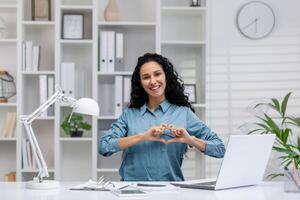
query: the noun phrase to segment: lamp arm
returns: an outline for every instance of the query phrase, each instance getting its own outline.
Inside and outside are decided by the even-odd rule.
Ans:
[[[56,92],[45,102],[39,107],[31,114],[26,116],[21,116],[21,120],[19,121],[24,124],[28,139],[30,143],[32,150],[33,155],[35,158],[38,166],[39,172],[37,176],[39,182],[42,182],[44,177],[49,177],[49,175],[46,163],[42,154],[36,138],[34,132],[32,128],[32,122],[44,112],[49,107],[57,101],[60,101],[67,104],[68,106],[72,107],[76,107],[76,99],[69,97],[65,97],[61,90],[57,85],[56,90]]]
[[[30,123],[36,119],[38,117],[45,111],[54,103],[60,99],[64,98],[63,97],[63,93],[59,90],[57,90],[51,97],[38,108],[31,114],[25,117],[24,120],[26,123]]]
[[[37,141],[31,125],[32,124],[24,124],[26,130],[27,136],[29,140],[31,147],[33,155],[38,166],[39,172],[37,176],[39,182],[42,182],[44,177],[49,177],[47,166],[45,162],[44,158],[42,154]]]

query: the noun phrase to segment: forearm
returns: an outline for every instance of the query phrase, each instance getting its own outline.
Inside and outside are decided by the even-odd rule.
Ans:
[[[205,141],[194,136],[190,136],[191,138],[190,142],[188,143],[189,145],[194,147],[198,149],[199,151],[204,152],[206,148],[206,143]]]
[[[142,134],[138,134],[131,136],[124,137],[119,139],[119,147],[122,151],[123,150],[127,148],[135,145],[141,142],[145,141],[144,133],[140,133]]]
[[[200,139],[194,136],[191,136],[191,142],[187,143],[190,145],[196,148],[207,155],[212,156],[218,158],[222,158],[224,155],[225,151],[225,147],[223,143],[220,139],[210,140],[206,140]]]

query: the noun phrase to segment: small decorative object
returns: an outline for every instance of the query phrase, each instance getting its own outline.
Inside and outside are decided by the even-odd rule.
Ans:
[[[248,2],[241,7],[238,11],[236,17],[236,25],[240,33],[247,38],[255,40],[264,38],[271,34],[275,26],[275,15],[273,10],[271,6],[264,2],[258,1],[254,0],[256,1],[252,1]]]
[[[295,184],[299,186],[300,179],[299,178],[300,156],[300,136],[296,136],[293,130],[300,127],[300,117],[293,116],[286,113],[288,102],[291,93],[290,91],[283,99],[281,103],[277,98],[273,98],[268,102],[259,103],[253,108],[256,109],[262,107],[269,108],[265,111],[261,111],[261,115],[256,115],[259,121],[253,125],[253,129],[249,131],[248,135],[252,133],[267,134],[276,134],[276,140],[273,147],[273,150],[281,154],[279,158],[282,161],[281,164],[285,169],[286,173],[271,174],[267,176],[272,179],[278,176],[286,176],[291,182],[295,177]],[[274,111],[271,116],[268,111],[268,110]],[[293,171],[297,172],[293,175]]]
[[[51,19],[51,0],[32,0],[32,20],[41,21],[50,21]]]
[[[3,17],[0,16],[0,38],[5,38],[6,36],[6,24],[3,18]]]
[[[104,13],[104,17],[105,21],[119,21],[120,19],[120,12],[117,0],[109,0],[109,1],[105,9]]]
[[[194,84],[184,84],[184,90],[187,95],[188,95],[189,99],[190,102],[192,103],[196,103],[196,85]]]
[[[83,30],[84,24],[84,18],[83,14],[64,14],[63,17],[63,39],[83,39],[83,34],[84,34]]]
[[[16,93],[16,86],[14,80],[14,79],[6,70],[0,69],[0,103],[7,103],[9,98],[15,95]]]
[[[65,131],[66,135],[70,135],[72,137],[82,137],[83,133],[83,130],[89,130],[91,129],[91,125],[89,123],[85,122],[84,123],[84,119],[82,115],[77,113],[73,113],[75,114],[70,114],[66,117],[61,125],[62,129]]]
[[[191,0],[191,2],[190,6],[195,7],[197,7],[201,6],[200,1],[202,0]]]

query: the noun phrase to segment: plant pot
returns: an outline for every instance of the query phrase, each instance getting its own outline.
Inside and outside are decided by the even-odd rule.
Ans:
[[[300,169],[294,169],[296,170],[289,169],[285,169],[284,172],[285,180],[284,187],[284,191],[287,192],[300,193]]]
[[[72,131],[70,135],[72,137],[82,137],[83,133],[83,131],[82,131],[76,130],[78,131]]]

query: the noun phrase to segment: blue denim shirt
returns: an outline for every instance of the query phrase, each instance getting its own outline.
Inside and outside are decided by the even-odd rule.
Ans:
[[[204,140],[206,143],[206,148],[204,152],[207,155],[215,157],[224,157],[225,148],[223,143],[219,137],[213,132],[193,113],[191,109],[187,107],[174,105],[165,100],[152,112],[147,108],[146,104],[139,108],[129,108],[124,111],[120,117],[100,139],[98,149],[99,153],[104,156],[109,156],[116,152],[120,151],[119,144],[119,139],[123,137],[139,134],[145,132],[150,128],[162,124],[160,123],[173,124],[177,127],[182,127],[186,129],[189,134]],[[119,173],[123,180],[128,181],[180,181],[184,180],[181,168],[182,163],[186,149],[186,144],[180,143],[174,143],[166,144],[154,141],[146,141],[135,145],[124,150],[122,156],[122,163],[119,170]],[[162,138],[169,139],[174,137],[170,131],[171,130],[166,130],[161,136]]]

